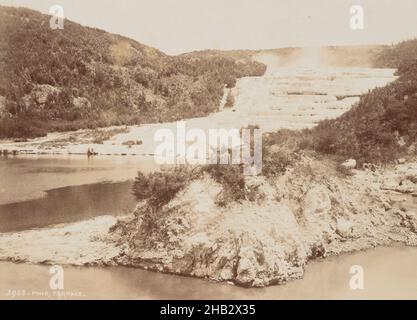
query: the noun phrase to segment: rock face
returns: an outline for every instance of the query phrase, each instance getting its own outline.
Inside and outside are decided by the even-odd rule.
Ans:
[[[298,166],[273,182],[258,176],[258,197],[253,201],[246,200],[240,203],[232,203],[226,208],[217,207],[215,199],[223,188],[208,177],[192,182],[167,205],[157,212],[151,213],[146,204],[139,205],[134,216],[126,221],[119,222],[111,231],[110,238],[120,244],[122,252],[116,260],[119,264],[222,281],[231,281],[242,286],[263,286],[280,283],[302,276],[307,262],[312,259],[391,243],[396,241],[411,245],[417,245],[417,216],[412,212],[404,212],[393,209],[388,198],[382,194],[378,186],[372,184],[372,173],[368,172],[343,180],[329,170],[328,166],[313,161]]]

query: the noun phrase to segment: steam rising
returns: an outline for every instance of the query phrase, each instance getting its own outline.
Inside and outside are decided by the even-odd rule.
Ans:
[[[297,68],[322,68],[328,66],[324,57],[323,48],[317,47],[308,47],[304,48],[293,48],[265,51],[256,55],[254,59],[267,65],[268,67],[268,73],[272,72],[273,69],[278,68],[286,67]]]

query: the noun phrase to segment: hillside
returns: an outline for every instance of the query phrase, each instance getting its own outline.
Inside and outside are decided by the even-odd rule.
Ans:
[[[386,163],[403,156],[416,154],[417,120],[417,40],[411,40],[383,50],[375,58],[375,66],[382,67],[398,68],[398,79],[385,87],[378,88],[362,96],[360,102],[349,111],[335,120],[323,121],[315,129],[306,131],[303,143],[322,153],[357,159],[361,163],[367,162]]]
[[[11,137],[32,137],[44,135],[48,132],[100,127],[114,125],[170,121],[186,118],[202,116],[217,110],[223,95],[224,86],[233,87],[238,77],[261,75],[265,72],[265,66],[246,57],[238,61],[234,58],[226,56],[208,57],[190,55],[173,57],[125,37],[108,33],[101,30],[85,27],[67,20],[63,30],[52,30],[49,26],[50,17],[28,9],[0,7],[0,104],[0,138]]]
[[[375,65],[378,67],[384,68],[384,67],[401,69],[412,63],[416,61],[417,57],[417,38],[412,40],[404,41],[402,42],[387,48],[376,55],[375,60]]]

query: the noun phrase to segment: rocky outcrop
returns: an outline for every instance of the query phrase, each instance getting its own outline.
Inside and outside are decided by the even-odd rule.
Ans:
[[[347,179],[340,178],[325,165],[313,162],[301,164],[275,181],[269,181],[258,177],[258,195],[255,201],[247,200],[221,208],[216,205],[216,198],[223,188],[208,177],[193,182],[172,201],[158,212],[151,212],[146,204],[141,204],[129,220],[118,223],[111,231],[111,238],[120,244],[123,253],[116,259],[119,264],[172,273],[200,277],[216,281],[231,281],[242,286],[263,286],[280,283],[302,276],[307,262],[316,258],[398,242],[410,245],[417,245],[416,223],[417,219],[415,213],[393,209],[389,197],[382,194],[378,186],[371,183],[373,177],[366,172]]]
[[[357,164],[356,160],[352,159],[348,159],[350,160],[347,160],[341,164],[341,166],[347,169],[355,169],[357,165]]]
[[[295,252],[292,242],[296,242],[296,247],[302,247],[301,234],[293,215],[288,207],[272,202],[259,211],[259,206],[253,203],[245,203],[244,212],[239,204],[221,211],[215,203],[215,197],[222,188],[208,178],[194,182],[170,204],[164,209],[167,215],[156,221],[152,229],[146,219],[146,206],[136,209],[136,217],[126,225],[119,225],[113,231],[120,234],[120,244],[125,241],[125,235],[129,235],[129,243],[125,248],[125,252],[119,257],[118,262],[130,266],[138,266],[143,268],[207,278],[219,281],[230,281],[247,286],[260,286],[286,280],[289,276],[296,277],[301,275],[306,255],[305,251]],[[276,245],[279,239],[292,239],[287,243],[282,240],[280,246]],[[291,257],[291,262],[286,258]],[[121,231],[123,227],[128,228]]]

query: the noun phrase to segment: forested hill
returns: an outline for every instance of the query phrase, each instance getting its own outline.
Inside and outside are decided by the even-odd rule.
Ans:
[[[205,56],[189,54],[175,57],[166,55],[160,51],[119,35],[112,34],[96,29],[82,26],[67,20],[63,30],[52,30],[49,26],[50,17],[28,9],[4,7],[0,7],[0,137],[29,137],[40,136],[52,131],[73,130],[81,128],[93,128],[101,126],[169,121],[206,115],[218,108],[225,86],[233,87],[238,77],[262,75],[266,69],[265,65],[252,61],[249,56],[238,59],[232,56]]]
[[[376,67],[383,67],[398,68],[397,74],[400,78],[385,87],[378,88],[362,96],[359,103],[349,111],[337,119],[322,122],[314,129],[308,132],[306,136],[313,148],[324,153],[337,155],[347,158],[354,158],[362,162],[386,163],[407,155],[417,156],[417,40],[410,40],[391,47],[388,47],[377,55],[374,62]]]
[[[374,63],[376,67],[387,68],[391,68],[402,69],[414,63],[417,59],[417,39],[412,40],[404,41],[398,44],[386,48],[380,52],[376,55]]]

